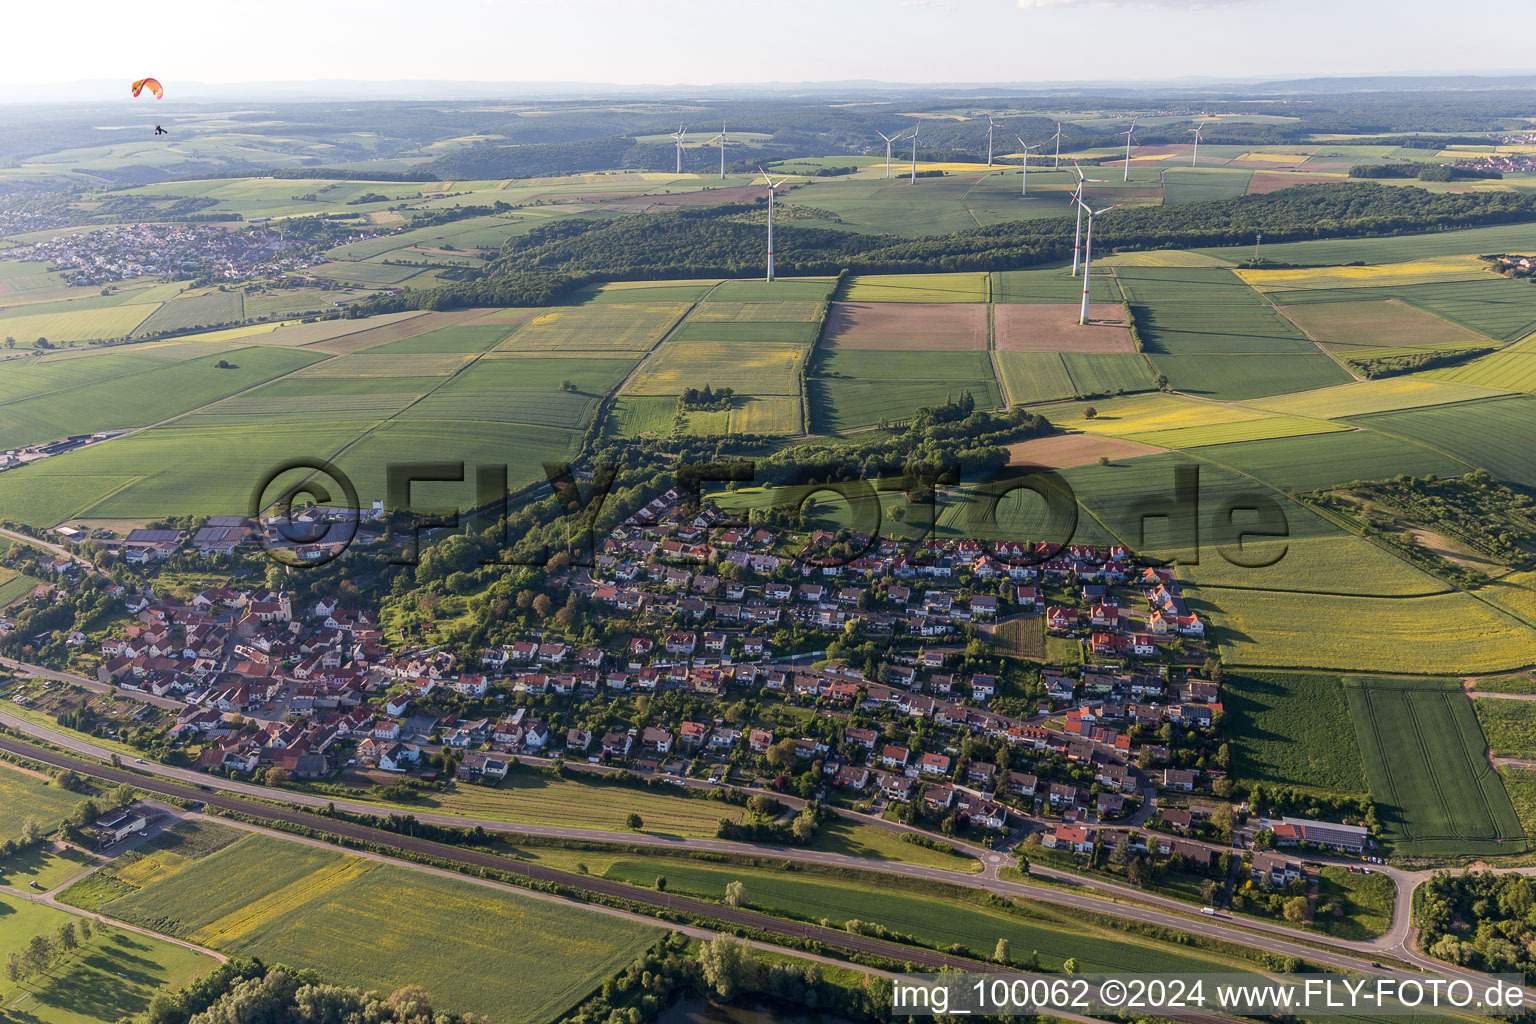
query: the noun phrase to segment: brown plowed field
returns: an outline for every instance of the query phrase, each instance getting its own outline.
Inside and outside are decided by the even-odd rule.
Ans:
[[[903,303],[833,302],[824,334],[826,348],[943,351],[982,350],[986,348],[986,305],[978,303]]]
[[[1102,456],[1112,460],[1162,452],[1163,449],[1133,441],[1097,435],[1083,434],[1064,434],[1020,442],[1009,446],[1009,466],[1031,466],[1059,469],[1095,463]]]
[[[1080,305],[1076,303],[1029,303],[1025,304],[1000,304],[994,307],[995,348],[1002,351],[1030,351],[1108,353],[1136,351],[1129,330],[1123,319],[1123,306],[1111,303],[1096,303],[1089,306],[1090,322],[1087,326],[1077,324]]]

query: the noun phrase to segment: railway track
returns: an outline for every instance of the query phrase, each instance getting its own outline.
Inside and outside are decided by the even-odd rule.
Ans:
[[[111,783],[126,783],[144,792],[181,799],[195,799],[209,807],[227,810],[261,820],[302,826],[347,839],[469,866],[493,869],[535,881],[561,885],[573,890],[624,900],[640,905],[799,939],[814,940],[824,945],[928,969],[948,968],[973,972],[1000,972],[1005,969],[997,965],[813,925],[789,921],[754,912],[527,863],[507,857],[447,845],[351,822],[211,792],[194,791],[134,772],[90,762],[1,736],[0,750]]]

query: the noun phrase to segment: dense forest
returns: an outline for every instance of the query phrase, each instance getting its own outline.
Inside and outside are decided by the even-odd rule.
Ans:
[[[509,240],[481,278],[440,289],[398,295],[369,307],[369,311],[410,308],[442,309],[465,305],[545,305],[587,281],[757,275],[764,270],[764,233],[760,210],[752,204],[730,204],[605,221],[566,219]],[[1297,186],[1266,194],[1158,207],[1133,207],[1105,217],[1096,227],[1095,244],[1101,251],[1218,246],[1250,243],[1258,230],[1271,242],[1330,237],[1392,235],[1536,220],[1536,195],[1507,192],[1436,194],[1419,189],[1357,181]],[[850,272],[1002,270],[1053,262],[1071,257],[1074,222],[1065,217],[1018,221],[914,240],[819,228],[792,221],[776,224],[776,266],[785,275],[820,275]]]
[[[1416,923],[1422,928],[1421,945],[1434,957],[1464,967],[1490,973],[1536,974],[1536,878],[1483,871],[1454,876],[1446,872],[1437,873],[1415,893]]]

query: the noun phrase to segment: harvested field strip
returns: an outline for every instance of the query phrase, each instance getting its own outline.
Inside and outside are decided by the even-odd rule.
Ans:
[[[729,422],[731,433],[798,434],[804,431],[803,416],[803,401],[798,397],[784,397],[749,396],[737,400],[737,405],[731,410]]]
[[[1366,266],[1313,267],[1268,270],[1238,269],[1234,272],[1248,284],[1262,291],[1271,291],[1396,286],[1464,280],[1479,280],[1487,278],[1491,273],[1485,264],[1473,256],[1450,256]]]
[[[501,347],[505,350],[536,353],[575,350],[603,351],[612,354],[624,351],[643,352],[655,345],[689,308],[688,303],[626,303],[620,304],[553,308],[537,316]]]
[[[1422,672],[1452,674],[1507,671],[1536,663],[1536,633],[1465,593],[1396,598],[1290,594],[1283,592],[1200,586],[1198,599],[1210,608],[1223,658],[1228,664],[1352,671]],[[1355,623],[1370,623],[1369,631],[1355,628]]]
[[[1102,457],[1114,460],[1159,452],[1159,448],[1122,439],[1084,434],[1064,434],[1015,443],[1009,446],[1009,466],[1037,466],[1049,468],[1064,468],[1095,463]]]
[[[816,302],[777,301],[773,302],[739,302],[705,301],[700,303],[688,319],[689,323],[721,322],[726,323],[768,323],[815,322],[819,317],[821,304]]]
[[[1328,419],[1469,401],[1494,395],[1487,388],[1460,385],[1416,377],[1402,376],[1360,382],[1291,395],[1253,400],[1244,404],[1266,411],[1289,415],[1303,415]]]
[[[989,298],[989,281],[986,273],[904,274],[853,277],[846,286],[843,299],[858,302],[986,302]]]
[[[1392,299],[1279,306],[1282,312],[1315,339],[1330,347],[1377,347],[1389,345],[1417,348],[1432,348],[1466,346],[1487,342],[1482,336],[1464,327]]]
[[[1127,439],[1164,448],[1186,448],[1205,445],[1216,445],[1264,439],[1290,437],[1333,432],[1354,429],[1346,425],[1320,420],[1286,416],[1276,416],[1219,425],[1176,428],[1126,435]]]
[[[272,919],[285,917],[311,906],[323,905],[328,898],[377,866],[372,862],[357,858],[343,858],[307,873],[302,879],[264,894],[241,907],[238,914],[229,914],[192,932],[191,937],[196,943],[216,948],[226,948],[265,926]]]
[[[808,349],[795,344],[769,343],[693,342],[670,340],[654,352],[630,382],[624,393],[640,395],[678,395],[687,387],[731,387],[740,395],[754,394],[790,396],[800,394],[800,368],[807,357]]]
[[[1265,413],[1239,405],[1202,401],[1182,396],[1158,392],[1141,395],[1102,399],[1056,408],[1049,416],[1053,424],[1070,429],[1093,433],[1127,436],[1155,431],[1233,423],[1265,418]]]

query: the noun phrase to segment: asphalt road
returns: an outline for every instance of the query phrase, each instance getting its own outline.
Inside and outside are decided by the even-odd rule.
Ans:
[[[1391,972],[1369,966],[1376,950],[1366,944],[1334,943],[1328,951],[1288,939],[1284,928],[1254,921],[1201,916],[1188,904],[1053,869],[1032,866],[1032,874],[1073,885],[1073,889],[1012,882],[993,877],[804,850],[558,826],[528,825],[419,813],[417,821],[471,827],[479,823],[489,831],[687,849],[713,849],[830,864],[961,885],[1161,926],[1350,970]],[[848,938],[845,933],[796,925],[786,932],[777,919],[512,860],[394,834],[293,809],[242,800],[234,793],[321,808],[332,801],[338,809],[377,815],[380,807],[272,789],[154,763],[131,765],[137,771],[119,770],[41,749],[17,740],[0,737],[0,749],[115,782],[126,781],[147,792],[187,798],[186,789],[158,781],[154,776],[200,787],[199,800],[260,818],[304,824],[331,833],[480,866],[491,866],[537,879],[711,917],[835,944],[833,937]],[[64,748],[95,757],[108,753],[72,737],[55,734],[44,737]],[[883,943],[880,955],[916,962],[912,947]],[[0,712],[0,722],[36,735],[50,732]],[[1094,890],[1143,904],[1131,907],[1093,894]],[[947,957],[952,966],[971,962]],[[750,915],[739,920],[720,912]]]

